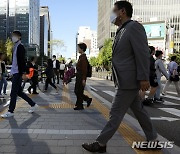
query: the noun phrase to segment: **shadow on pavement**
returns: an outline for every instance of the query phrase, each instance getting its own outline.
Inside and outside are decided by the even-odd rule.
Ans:
[[[45,142],[39,141],[33,141],[31,137],[30,136],[29,137],[30,133],[28,133],[28,126],[29,126],[34,122],[41,116],[35,113],[31,115],[33,116],[32,117],[20,125],[18,126],[16,119],[14,117],[9,119],[9,123],[11,127],[11,129],[16,129],[11,131],[12,138],[14,142],[14,146],[16,147],[16,151],[15,151],[17,154],[26,153],[26,154],[34,152],[39,153],[45,153],[50,151],[47,144]],[[39,146],[42,148],[35,148],[35,146]],[[20,130],[20,133],[16,133],[19,132]],[[15,132],[16,131],[18,132]]]

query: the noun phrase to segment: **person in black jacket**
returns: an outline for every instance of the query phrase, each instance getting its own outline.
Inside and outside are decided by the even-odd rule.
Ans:
[[[21,33],[18,31],[14,31],[12,34],[12,40],[14,44],[13,51],[12,62],[11,75],[13,76],[12,81],[12,85],[10,97],[10,103],[8,112],[4,113],[6,114],[1,115],[1,117],[6,118],[14,116],[14,112],[16,105],[17,96],[18,96],[24,99],[31,107],[29,111],[29,113],[33,113],[38,107],[38,105],[30,98],[24,93],[21,84],[22,86],[22,79],[26,79],[26,73],[28,73],[26,68],[25,55],[25,49],[23,45],[21,43]]]
[[[33,94],[39,94],[37,92],[38,78],[38,66],[36,65],[37,59],[37,57],[32,57],[31,60],[30,66],[29,67],[34,69],[34,73],[32,79],[31,77],[32,84],[28,89],[28,91],[31,95],[31,90],[33,87]]]
[[[0,54],[0,98],[4,98],[4,95],[3,97],[1,91],[2,93],[2,88],[3,90],[3,94],[6,95],[8,95],[6,93],[7,85],[8,85],[7,81],[5,77],[6,75],[5,76],[6,72],[6,68],[4,60],[5,58],[5,54],[1,53]]]
[[[87,106],[88,108],[91,104],[92,100],[92,98],[90,98],[86,95],[84,95],[84,89],[86,84],[88,64],[87,56],[86,56],[85,52],[87,48],[87,45],[84,43],[80,43],[78,44],[78,48],[80,55],[78,61],[76,65],[76,69],[77,71],[76,75],[76,79],[74,91],[76,95],[77,99],[76,104],[74,110],[82,110],[84,109],[83,105],[83,101],[86,101],[87,102]]]
[[[143,104],[148,106],[153,104],[154,102],[154,98],[158,85],[156,71],[155,64],[155,60],[153,56],[154,56],[155,52],[155,48],[153,46],[149,46],[150,52],[150,72],[149,76],[150,86],[151,86],[150,91],[147,98],[145,100],[145,91],[141,91],[140,96],[141,94],[142,102]]]
[[[53,81],[55,85],[55,77],[57,80],[57,84],[59,84],[59,74],[60,68],[60,64],[59,60],[57,60],[55,55],[53,55],[53,66],[54,74]]]
[[[50,59],[48,59],[47,63],[47,67],[45,71],[46,77],[45,85],[45,89],[44,92],[46,92],[48,88],[49,83],[53,88],[55,88],[57,93],[58,93],[58,88],[54,85],[56,84],[52,83],[52,79],[54,76],[53,65],[53,61]]]

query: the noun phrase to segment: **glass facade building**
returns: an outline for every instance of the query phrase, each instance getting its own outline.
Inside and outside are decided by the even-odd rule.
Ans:
[[[15,30],[19,30],[22,34],[22,42],[28,50],[29,46],[36,48],[37,51],[33,52],[35,53],[26,53],[30,55],[38,54],[39,38],[40,25],[39,12],[40,3],[39,0],[0,0],[0,40],[6,41],[5,40],[9,37],[11,37],[11,33]]]
[[[52,49],[50,44],[47,42],[51,41],[51,31],[50,16],[49,10],[48,6],[42,6],[40,9],[40,55],[45,56],[51,57],[51,49]]]
[[[148,22],[165,21],[167,30],[171,28],[172,26],[175,30],[174,37],[174,48],[176,51],[180,51],[180,8],[180,1],[178,0],[130,0],[126,0],[132,3],[134,9],[133,18],[133,19],[143,23]],[[105,39],[114,37],[117,27],[109,23],[110,21],[110,14],[114,4],[117,0],[104,0],[98,0],[98,47],[102,46]]]

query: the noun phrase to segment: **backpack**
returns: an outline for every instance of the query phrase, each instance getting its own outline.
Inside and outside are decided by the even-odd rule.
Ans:
[[[34,73],[34,69],[33,68],[29,68],[29,74],[27,76],[28,79],[31,79],[33,77]]]
[[[89,77],[92,77],[92,67],[87,59],[88,63],[87,70],[87,75],[85,76]]]

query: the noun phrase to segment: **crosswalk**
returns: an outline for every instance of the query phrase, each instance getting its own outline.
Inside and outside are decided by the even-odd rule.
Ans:
[[[180,106],[180,98],[177,96],[173,96],[176,95],[177,95],[177,93],[168,91],[167,94],[168,95],[163,96],[165,99],[165,101],[161,104],[161,105],[165,106],[163,107],[156,108],[164,112],[171,114],[173,116],[175,116],[179,118],[167,117],[151,117],[152,120],[166,120],[170,122],[180,120],[180,109],[176,109]],[[115,92],[111,91],[103,91],[104,93],[109,95],[110,96],[114,97],[115,96]],[[170,100],[172,101],[169,101],[166,100],[168,98]],[[170,106],[172,107],[169,107]]]

